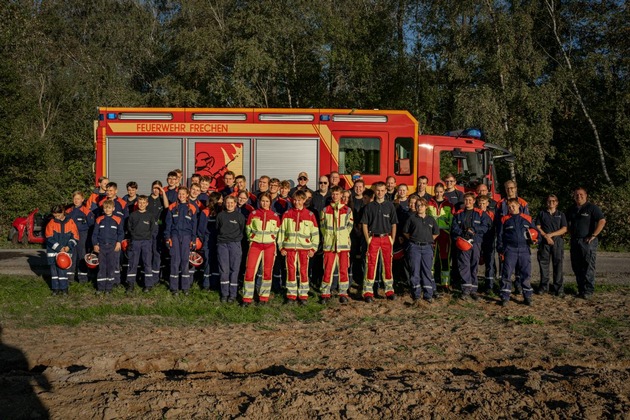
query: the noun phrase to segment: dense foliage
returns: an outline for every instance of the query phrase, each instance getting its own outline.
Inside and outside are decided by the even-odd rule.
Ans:
[[[629,198],[630,160],[630,42],[630,11],[624,1],[614,0],[482,0],[460,1],[434,0],[177,0],[6,0],[0,13],[0,222],[5,230],[10,220],[36,206],[48,207],[53,201],[69,201],[71,190],[88,188],[93,179],[93,122],[96,106],[259,107],[327,107],[409,109],[421,122],[421,131],[437,133],[473,125],[483,128],[491,141],[509,148],[518,156],[515,171],[522,195],[535,203],[552,190],[568,205],[570,188],[581,183],[595,193],[614,187],[617,194],[598,195],[616,209]],[[628,244],[628,235],[615,235],[614,244]]]

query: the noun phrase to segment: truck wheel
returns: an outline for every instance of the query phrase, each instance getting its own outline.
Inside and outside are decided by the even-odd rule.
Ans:
[[[8,239],[13,245],[17,245],[19,241],[18,240],[18,232],[16,228],[14,227],[12,227],[9,234]]]

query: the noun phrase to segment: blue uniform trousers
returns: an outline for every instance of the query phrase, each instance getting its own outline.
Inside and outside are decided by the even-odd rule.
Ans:
[[[241,242],[218,243],[217,246],[218,261],[220,277],[220,281],[221,297],[236,299],[238,291],[238,277],[242,256]]]
[[[510,296],[512,284],[511,279],[512,274],[516,271],[520,275],[514,280],[520,283],[520,287],[522,290],[523,296],[527,299],[531,298],[533,290],[531,286],[531,251],[529,247],[520,247],[516,248],[510,247],[506,247],[504,254],[504,260],[502,264],[501,283],[500,295],[503,300],[508,300]]]
[[[170,252],[171,260],[169,282],[169,288],[172,292],[180,290],[180,274],[181,276],[181,290],[186,291],[190,289],[192,281],[189,269],[189,260],[191,236],[189,235],[185,235],[181,236],[172,236],[172,246]]]
[[[62,290],[67,290],[69,286],[68,283],[68,270],[65,270],[58,267],[54,261],[50,266],[51,280],[51,288],[53,291]]]
[[[570,252],[572,269],[575,275],[579,294],[594,294],[595,280],[595,272],[596,254],[598,243],[597,237],[589,244],[586,239],[579,238],[573,239],[572,237],[571,241]]]
[[[219,268],[217,258],[217,244],[211,242],[206,244],[206,246],[203,250],[204,260],[203,273],[202,288],[205,290],[213,289],[214,290],[219,288],[218,286],[220,274],[219,273]]]
[[[433,263],[433,258],[434,252],[431,244],[422,245],[411,243],[407,249],[411,275],[410,280],[414,299],[419,299],[421,296],[425,299],[431,299],[436,289],[436,284],[434,280],[432,271]]]
[[[130,288],[133,288],[137,281],[137,274],[139,262],[142,256],[144,271],[144,284],[146,288],[151,288],[155,283],[153,279],[152,264],[152,240],[134,240],[131,244],[129,254],[129,269],[127,275],[127,282]]]
[[[564,239],[560,236],[553,237],[554,244],[550,245],[544,240],[539,245],[537,257],[539,264],[541,280],[540,283],[540,289],[557,293],[563,292],[563,273]],[[553,267],[553,284],[550,290],[549,288],[550,272],[550,262]]]
[[[114,281],[115,271],[118,266],[120,252],[114,252],[115,244],[100,244],[99,261],[99,268],[97,278],[97,291],[111,291],[113,287]]]
[[[87,240],[89,236],[88,231],[79,231],[79,240],[73,251],[72,255],[72,264],[71,269],[69,274],[73,276],[76,271],[76,280],[81,283],[87,282],[88,269],[85,260]]]
[[[461,280],[462,294],[467,295],[473,293],[477,293],[478,285],[478,268],[481,251],[481,244],[478,242],[472,242],[472,249],[468,251],[462,251],[458,249],[457,263],[457,267]]]
[[[495,259],[496,257],[496,252],[495,243],[496,239],[494,235],[488,240],[483,240],[481,247],[481,254],[483,258],[485,266],[484,274],[485,274],[486,285],[485,286],[487,290],[491,290],[494,286],[494,280],[496,276],[497,271],[497,267]]]
[[[163,238],[163,233],[162,229],[156,229],[152,235],[152,255],[151,272],[152,270],[154,284],[159,281],[159,277],[161,265],[161,257]],[[147,269],[145,266],[145,272]]]

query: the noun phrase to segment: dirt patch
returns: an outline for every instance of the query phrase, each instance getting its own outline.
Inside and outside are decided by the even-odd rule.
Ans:
[[[482,418],[501,416],[527,418],[625,418],[630,410],[630,323],[628,289],[598,294],[592,301],[546,296],[536,297],[534,306],[529,308],[517,301],[502,309],[492,298],[470,304],[444,298],[430,305],[414,306],[408,298],[392,302],[381,300],[371,305],[355,301],[346,307],[335,305],[325,311],[325,321],[313,323],[214,326],[178,328],[144,325],[140,317],[121,324],[104,326],[50,327],[32,330],[4,328],[0,372],[0,403],[15,417],[30,417],[47,412],[54,418],[271,418],[452,418],[460,416]]]

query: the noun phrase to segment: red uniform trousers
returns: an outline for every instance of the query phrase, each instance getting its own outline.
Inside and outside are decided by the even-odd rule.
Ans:
[[[274,264],[276,249],[276,243],[263,244],[255,242],[252,242],[248,251],[246,268],[243,291],[243,302],[248,303],[252,302],[254,296],[255,284],[255,277],[261,262],[263,271],[262,283],[258,294],[260,301],[268,301],[271,289],[272,277],[272,271]]]
[[[287,277],[287,300],[296,300],[297,296],[301,300],[307,300],[309,288],[308,267],[309,261],[308,254],[309,250],[292,250],[284,248],[287,253],[286,257]],[[298,287],[297,277],[298,269],[300,276],[299,286]]]
[[[363,297],[373,297],[373,288],[376,275],[376,269],[379,257],[382,257],[383,277],[385,285],[386,297],[394,294],[393,284],[392,263],[392,239],[390,235],[372,236],[368,244],[367,256],[367,264],[366,277],[363,289]]]
[[[331,287],[335,268],[338,268],[339,274],[339,297],[348,297],[349,281],[349,259],[350,251],[341,251],[337,252],[324,252],[324,275],[322,283],[321,296],[323,298],[331,298]]]

